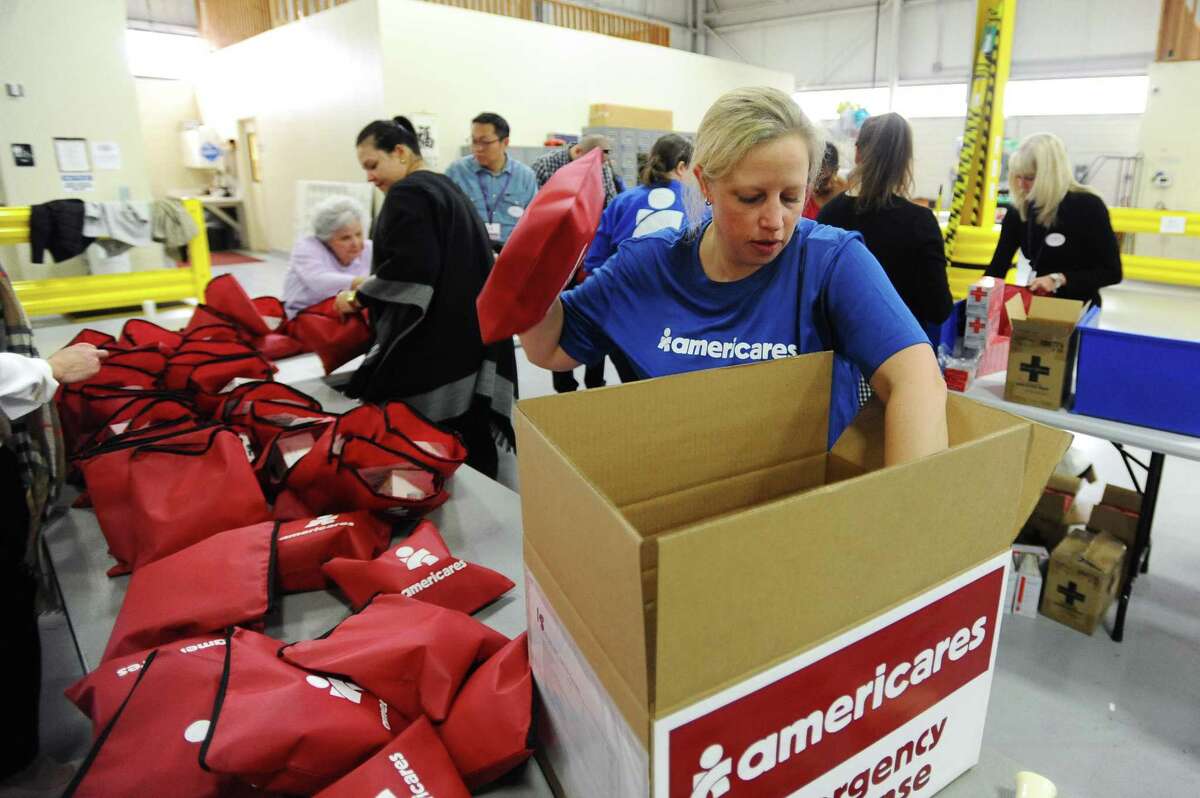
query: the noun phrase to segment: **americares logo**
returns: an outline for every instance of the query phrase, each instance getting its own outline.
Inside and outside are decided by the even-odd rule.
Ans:
[[[671,327],[666,327],[657,347],[660,351],[681,355],[726,360],[735,360],[749,362],[796,357],[799,353],[797,344],[739,341],[737,337],[730,341],[698,339],[672,335]]]
[[[438,558],[425,548],[415,549],[409,546],[399,546],[395,552],[395,556],[404,563],[410,571],[424,567],[433,565],[438,562]]]

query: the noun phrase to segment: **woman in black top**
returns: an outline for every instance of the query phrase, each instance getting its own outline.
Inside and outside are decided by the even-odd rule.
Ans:
[[[898,114],[891,113],[866,119],[858,135],[854,168],[850,174],[848,190],[825,204],[816,219],[820,223],[860,232],[868,249],[879,261],[902,299],[919,322],[925,325],[941,324],[951,312],[953,301],[948,284],[943,241],[937,221],[931,211],[908,200],[912,182],[912,133],[908,122]]]
[[[516,393],[515,353],[511,339],[490,345],[482,344],[475,302],[494,264],[488,236],[470,201],[450,179],[427,168],[413,126],[405,117],[370,123],[357,137],[357,156],[370,181],[387,194],[375,225],[372,275],[355,291],[339,295],[339,306],[367,308],[375,340],[347,393],[371,402],[402,400],[432,420],[461,434],[468,449],[467,463],[495,479],[501,451],[513,451],[512,407]]]
[[[1013,205],[1004,218],[999,241],[985,275],[1004,278],[1019,246],[1038,276],[1029,284],[1035,293],[1100,303],[1099,288],[1121,282],[1122,272],[1119,248],[1105,203],[1089,188],[1075,181],[1061,140],[1052,134],[1042,133],[1026,137],[1009,161],[1009,181]]]

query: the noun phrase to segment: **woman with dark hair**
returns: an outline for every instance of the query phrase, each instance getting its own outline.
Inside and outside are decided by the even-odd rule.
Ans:
[[[820,210],[833,198],[845,190],[845,182],[838,176],[839,160],[839,154],[837,149],[831,142],[826,142],[824,156],[818,177],[809,193],[802,215],[804,218],[817,219]]]
[[[941,324],[954,306],[947,279],[943,240],[936,219],[931,211],[910,201],[913,151],[912,132],[908,122],[896,113],[867,118],[860,130],[856,145],[855,166],[850,175],[848,191],[826,203],[817,217],[817,222],[861,233],[868,250],[878,259],[901,298],[919,322],[925,325]]]
[[[512,453],[515,441],[510,417],[516,393],[516,363],[511,339],[487,346],[482,343],[475,302],[492,268],[493,257],[484,225],[469,200],[450,179],[429,169],[424,162],[413,124],[402,116],[390,121],[374,121],[363,129],[356,141],[358,159],[369,181],[387,194],[374,228],[372,274],[357,290],[344,292],[338,296],[351,307],[366,307],[374,336],[373,344],[346,392],[370,402],[402,400],[433,421],[459,432],[468,448],[468,464],[495,479],[503,452]]]

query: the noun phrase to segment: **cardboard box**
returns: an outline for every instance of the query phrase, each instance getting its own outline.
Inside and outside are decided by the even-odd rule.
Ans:
[[[953,395],[947,403],[951,449],[903,466],[882,467],[883,410],[870,403],[832,449],[826,450],[831,355],[822,353],[759,364],[711,370],[520,402],[515,415],[522,493],[530,653],[537,686],[539,757],[562,793],[573,796],[829,796],[857,779],[880,794],[920,780],[929,795],[978,761],[1011,543],[1071,436]],[[918,677],[922,690],[904,692]]]
[[[964,350],[982,351],[987,347],[988,343],[998,335],[1000,330],[1004,291],[1004,281],[989,277],[983,277],[969,287],[965,301],[965,321],[963,341]]]
[[[1039,564],[1037,556],[1033,554],[1016,554],[1015,570],[1016,576],[1013,595],[1012,613],[1019,616],[1032,617],[1037,617],[1043,582],[1043,577]]]
[[[1141,497],[1137,492],[1110,484],[1106,486],[1101,503],[1094,507],[1087,523],[1088,528],[1094,531],[1108,532],[1131,548],[1135,543],[1141,508]]]
[[[619,127],[658,130],[674,130],[673,112],[668,110],[650,109],[612,104],[591,104],[589,108],[588,127]]]
[[[1126,545],[1107,532],[1093,533],[1081,530],[1072,530],[1052,552],[1041,607],[1042,614],[1091,636],[1120,588]]]
[[[1044,546],[1015,544],[1011,547],[1012,565],[1009,571],[1004,604],[1005,613],[1013,613],[1020,607],[1020,614],[1030,615],[1028,605],[1032,602],[1032,614],[1036,615],[1044,573],[1049,560],[1050,553]],[[1022,582],[1022,564],[1028,572],[1031,563],[1037,572],[1036,593],[1030,585]]]
[[[1083,302],[1034,296],[1025,319],[1014,319],[1007,366],[1007,375],[1004,398],[1009,401],[1050,409],[1062,408],[1070,391],[1076,335],[1076,327],[1082,311]]]

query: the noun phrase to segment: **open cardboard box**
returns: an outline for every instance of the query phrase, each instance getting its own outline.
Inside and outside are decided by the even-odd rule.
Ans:
[[[539,755],[560,792],[567,795],[686,796],[836,795],[866,770],[873,795],[907,782],[931,795],[978,760],[1011,544],[1071,436],[952,395],[948,407],[951,448],[913,463],[883,469],[883,409],[870,404],[827,452],[831,355],[822,353],[768,363],[699,372],[519,403],[516,418],[523,512],[530,650],[539,696]],[[902,668],[935,670],[922,690],[910,690]],[[814,721],[801,742],[792,723]]]

